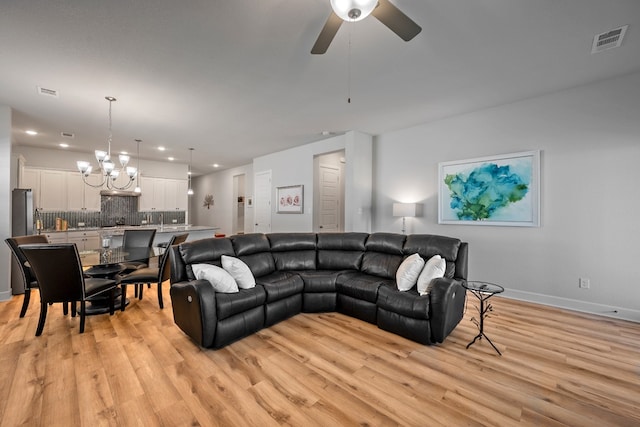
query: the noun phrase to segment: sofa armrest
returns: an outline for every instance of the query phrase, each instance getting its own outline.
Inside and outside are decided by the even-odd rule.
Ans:
[[[462,285],[462,281],[448,278],[434,279],[432,289],[430,295],[430,320],[432,337],[432,341],[440,343],[447,337],[460,321],[463,318],[466,295],[466,291]]]
[[[170,293],[174,318],[175,323],[189,336],[202,347],[208,348],[212,346],[216,331],[217,320],[215,291],[209,282],[205,280],[195,280],[175,283],[171,285]]]

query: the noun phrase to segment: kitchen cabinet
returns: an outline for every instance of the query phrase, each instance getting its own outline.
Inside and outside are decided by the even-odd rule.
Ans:
[[[67,210],[72,211],[100,211],[100,207],[101,199],[100,195],[101,187],[96,188],[85,184],[79,172],[67,172]],[[101,182],[102,176],[98,174],[92,174],[86,178],[89,183],[96,185]]]
[[[46,236],[49,243],[55,243],[53,244],[63,243],[67,243],[67,232],[57,232],[55,233],[45,233]]]
[[[32,190],[33,204],[33,208],[40,208],[40,170],[25,167],[22,172],[22,177],[20,185],[20,188],[30,189]]]
[[[178,210],[187,211],[187,181],[165,178],[145,177],[141,177],[141,194],[139,204],[139,211],[173,211]]]
[[[47,211],[63,211],[67,209],[67,172],[63,171],[32,168],[25,168],[23,172],[23,188],[31,188],[33,191],[33,198],[34,208],[38,208]]]
[[[139,211],[163,211],[165,206],[164,195],[165,195],[164,184],[164,178],[145,177],[141,177],[140,181],[141,183],[141,194],[139,202]]]
[[[186,180],[165,179],[165,211],[186,211],[188,198],[187,192],[188,190],[188,184]]]
[[[68,243],[75,243],[79,251],[94,250],[100,248],[100,240],[98,231],[71,231],[66,233]]]

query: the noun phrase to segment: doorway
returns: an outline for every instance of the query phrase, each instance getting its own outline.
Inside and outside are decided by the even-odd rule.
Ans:
[[[344,174],[345,154],[344,149],[336,152],[319,155],[314,158],[314,200],[313,227],[315,232],[340,232],[344,230]]]
[[[245,230],[245,174],[233,176],[233,197],[231,205],[232,205],[232,234],[244,234]]]

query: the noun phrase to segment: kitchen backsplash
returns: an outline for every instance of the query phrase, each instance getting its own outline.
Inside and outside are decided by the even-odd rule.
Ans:
[[[133,226],[142,225],[143,220],[152,225],[171,224],[175,219],[178,224],[185,224],[185,211],[120,212],[116,213],[75,211],[48,211],[34,214],[34,221],[39,216],[42,221],[44,230],[55,230],[56,218],[61,218],[67,220],[69,228],[77,228],[79,223],[84,223],[87,228],[103,227],[116,225],[116,218],[120,223],[124,217],[124,225],[131,225]]]

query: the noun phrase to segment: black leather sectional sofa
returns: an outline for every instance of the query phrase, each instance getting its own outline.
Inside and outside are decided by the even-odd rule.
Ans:
[[[171,286],[170,291],[175,323],[201,347],[219,348],[301,312],[339,312],[377,325],[381,328],[423,344],[441,343],[462,319],[466,294],[461,282],[467,279],[468,244],[457,239],[434,235],[407,235],[388,233],[285,233],[237,235],[226,238],[212,238],[188,242],[171,247]],[[207,280],[196,280],[191,265],[203,263],[220,266],[222,255],[237,257],[248,265],[257,283],[253,289],[240,289],[238,293],[218,293]],[[405,258],[416,252],[425,260],[439,253],[446,261],[446,277],[432,280],[433,287],[429,295],[420,296],[415,288],[404,292],[397,291],[395,277],[397,269]]]

